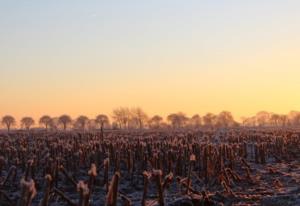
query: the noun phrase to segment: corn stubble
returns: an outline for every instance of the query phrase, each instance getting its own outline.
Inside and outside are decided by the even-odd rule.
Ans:
[[[271,131],[257,130],[253,131],[235,130],[227,130],[216,142],[212,131],[197,132],[173,131],[119,131],[102,133],[50,133],[40,132],[28,134],[23,132],[0,137],[0,205],[23,206],[37,205],[42,206],[58,205],[87,206],[102,205],[111,206],[122,205],[126,206],[137,205],[147,206],[156,205],[258,205],[272,205],[274,199],[299,196],[300,169],[299,164],[300,134],[294,131]],[[289,191],[289,183],[294,190]]]

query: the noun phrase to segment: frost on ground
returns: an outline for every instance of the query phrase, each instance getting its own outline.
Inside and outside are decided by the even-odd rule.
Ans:
[[[95,132],[75,133],[46,132],[1,134],[0,139],[0,205],[42,205],[78,205],[82,206],[115,205],[168,205],[172,206],[181,205],[264,205],[268,206],[285,205],[300,205],[300,133],[294,130],[256,129],[229,129],[231,130],[177,131],[108,131],[103,134]]]

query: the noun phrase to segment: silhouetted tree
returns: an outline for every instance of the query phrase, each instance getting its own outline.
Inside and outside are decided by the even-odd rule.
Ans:
[[[260,111],[262,112],[258,112],[256,115],[256,119],[258,126],[267,126],[269,122],[270,118],[270,114],[269,113],[265,111]]]
[[[89,130],[93,130],[97,128],[97,124],[95,119],[89,119],[87,123],[86,128]]]
[[[119,128],[119,124],[116,122],[112,122],[111,124],[111,128],[114,130],[118,129]]]
[[[153,116],[149,121],[149,127],[154,129],[159,128],[160,128],[160,125],[163,119],[161,116],[157,115]]]
[[[280,122],[280,115],[276,114],[272,114],[270,118],[270,124],[274,126],[279,126]]]
[[[144,125],[148,118],[147,114],[140,108],[138,107],[136,108],[132,108],[130,111],[130,118],[134,124],[136,124],[138,128],[142,129],[144,126]]]
[[[207,113],[204,117],[203,115],[203,121],[205,126],[209,127],[213,127],[216,123],[217,116],[215,114],[211,113]]]
[[[292,120],[292,125],[296,127],[300,126],[300,113],[299,113],[295,115]]]
[[[115,109],[113,110],[113,114],[112,116],[114,120],[118,123],[120,128],[128,128],[128,124],[130,120],[130,110],[127,108],[121,107],[117,109]]]
[[[64,115],[60,116],[58,120],[59,120],[59,123],[63,125],[63,129],[66,130],[68,126],[72,121],[71,117],[67,115]]]
[[[286,115],[280,115],[279,118],[279,120],[281,124],[281,126],[285,127],[286,125],[287,127],[288,121],[288,116]]]
[[[167,119],[171,124],[174,128],[179,128],[183,127],[186,123],[188,119],[185,114],[184,114],[180,112],[178,113],[174,113],[167,116]]]
[[[8,133],[10,130],[11,126],[13,126],[16,122],[13,116],[7,115],[3,117],[1,123],[6,126]]]
[[[201,126],[202,121],[200,115],[196,114],[192,116],[190,120],[190,123],[193,127],[198,128]]]
[[[95,121],[99,126],[99,127],[101,130],[102,131],[104,127],[104,126],[109,124],[109,120],[108,116],[104,114],[101,114],[97,116],[95,120]]]
[[[298,118],[300,122],[300,115],[299,115],[300,113],[299,111],[290,111],[288,115],[287,114],[288,121],[287,119],[287,124],[291,126],[296,126],[296,125],[300,123],[298,122],[297,121]],[[299,119],[298,117],[299,116]]]
[[[83,115],[80,116],[76,119],[75,124],[79,126],[80,129],[85,130],[86,124],[87,124],[89,120],[88,117],[87,117]]]
[[[53,119],[52,117],[52,120],[49,125],[49,128],[53,130],[57,130],[60,124],[61,124],[58,117],[54,117]]]
[[[222,111],[217,117],[217,126],[222,127],[229,127],[234,126],[235,122],[233,117],[231,113],[227,111]]]
[[[256,117],[255,116],[253,117],[247,117],[243,118],[242,122],[243,124],[243,126],[250,127],[255,127],[256,123]]]
[[[29,117],[23,117],[21,120],[21,126],[26,128],[28,131],[32,125],[34,125],[35,122],[33,118]]]
[[[49,126],[50,126],[52,122],[52,118],[50,116],[46,115],[42,116],[39,120],[39,124],[44,125],[46,130],[47,130]]]

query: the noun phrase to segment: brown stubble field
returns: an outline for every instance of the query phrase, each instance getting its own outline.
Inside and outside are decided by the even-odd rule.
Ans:
[[[239,128],[235,129],[194,131],[194,130],[107,131],[103,134],[99,132],[13,132],[0,135],[0,206],[16,205],[20,206],[39,205],[44,206],[48,205],[95,206],[106,205],[110,206],[125,205],[220,205],[300,205],[300,132],[293,129],[248,129]]]

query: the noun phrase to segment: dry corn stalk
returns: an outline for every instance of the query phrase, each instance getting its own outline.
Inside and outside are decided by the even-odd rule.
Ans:
[[[40,206],[48,206],[49,201],[49,197],[51,189],[52,183],[52,179],[51,175],[46,175],[45,178],[46,184],[44,192],[44,196],[42,202],[41,201]]]
[[[25,178],[22,178],[21,181],[21,187],[22,189],[21,196],[18,202],[18,206],[30,206],[33,198],[34,198],[37,192],[36,191],[35,184],[33,180],[32,179],[27,181],[26,182]]]
[[[161,177],[162,179],[162,171],[160,170],[153,170],[153,175],[155,179],[156,182],[158,195],[159,203],[160,206],[164,206],[164,202],[163,187]]]
[[[146,200],[147,196],[148,188],[149,181],[151,177],[151,174],[146,171],[144,171],[143,174],[144,186],[143,191],[142,202],[142,206],[145,206],[146,204]]]
[[[77,191],[79,192],[80,196],[78,206],[88,206],[89,204],[89,195],[90,191],[87,184],[83,181],[79,181],[77,185]]]
[[[119,172],[115,172],[115,175],[114,175],[110,184],[108,193],[106,199],[106,206],[116,206],[117,204],[118,190],[118,186],[119,182],[120,174]]]

